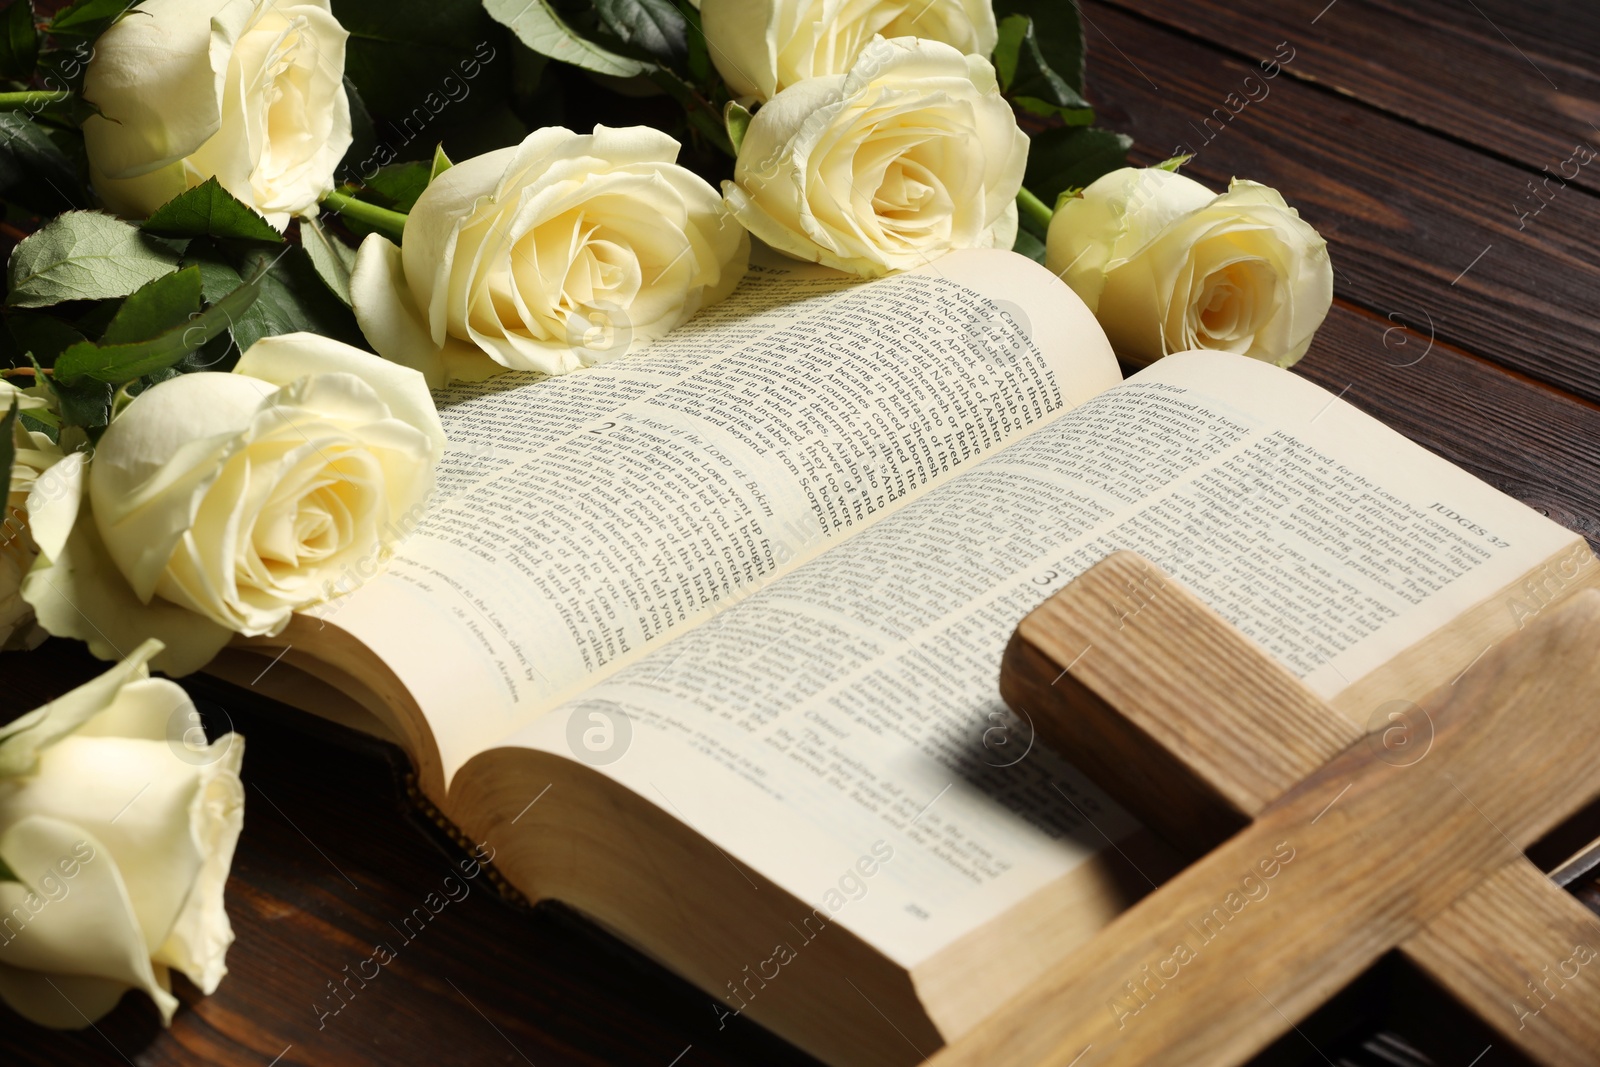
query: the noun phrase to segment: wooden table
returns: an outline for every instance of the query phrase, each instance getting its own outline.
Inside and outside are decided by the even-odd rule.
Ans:
[[[1217,187],[1236,174],[1277,186],[1330,241],[1337,275],[1335,307],[1300,371],[1470,471],[1600,543],[1600,159],[1533,195],[1528,186],[1560,171],[1580,142],[1600,148],[1600,10],[1579,0],[1084,0],[1092,91],[1105,123],[1135,135],[1139,162],[1156,162],[1184,143],[1200,151],[1186,172]],[[720,1030],[709,999],[560,910],[521,911],[480,890],[452,908],[323,1029],[314,1004],[441,880],[449,862],[409,813],[392,754],[226,690],[205,692],[212,726],[229,721],[248,737],[249,818],[227,891],[237,941],[228,958],[233,972],[210,999],[179,982],[184,1007],[166,1033],[143,998],[130,997],[94,1031],[54,1035],[0,1012],[0,1062],[26,1064],[644,1064],[658,1067],[812,1062],[744,1020]],[[1260,1063],[1517,1064],[1441,994],[1395,963],[1360,983],[1261,1059]],[[36,653],[1,657],[0,718],[45,700],[44,675],[86,677],[98,668],[73,647],[54,642]],[[1285,41],[1294,53],[1268,95],[1235,113],[1244,79]],[[1600,814],[1589,812],[1543,850],[1553,863],[1568,843],[1600,835]]]

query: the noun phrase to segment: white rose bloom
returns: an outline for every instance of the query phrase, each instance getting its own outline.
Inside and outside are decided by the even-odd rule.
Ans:
[[[504,368],[558,374],[601,363],[665,333],[732,291],[746,271],[750,243],[709,184],[675,163],[680,146],[667,134],[645,127],[615,129],[599,126],[587,136],[554,126],[534,132],[519,145],[466,160],[438,176],[408,214],[401,248],[377,234],[363,241],[351,283],[355,314],[368,340],[383,357],[424,371],[431,384],[488,377]]]
[[[867,277],[919,267],[952,248],[1011,247],[1017,233],[1017,195],[1023,180],[1029,144],[999,88],[990,62],[931,40],[876,38],[848,74],[807,80],[785,90],[755,113],[739,152],[734,180],[722,185],[733,214],[757,237],[781,252]]]
[[[213,176],[236,198],[256,209],[281,231],[293,215],[315,214],[319,199],[334,187],[334,170],[353,140],[349,107],[342,81],[347,33],[330,12],[328,0],[145,0],[98,38],[85,75],[83,96],[101,110],[82,126],[94,185],[107,206],[125,216],[144,217],[173,197]]]
[[[30,506],[41,559],[24,581],[24,593],[48,633],[85,640],[94,654],[107,659],[153,634],[168,646],[154,665],[176,675],[200,668],[234,635],[281,633],[293,613],[342,594],[375,573],[420,520],[444,443],[442,428],[421,374],[327,338],[302,332],[263,339],[246,351],[233,373],[196,372],[170,379],[137,396],[106,430],[87,469],[78,455],[55,467],[75,490]]]
[[[1303,356],[1331,307],[1333,274],[1325,242],[1273,188],[1236,178],[1221,196],[1185,176],[1156,169],[1124,168],[1102,177],[1058,209],[1049,229],[1046,263],[1094,310],[1120,358],[1143,366],[1173,352],[1200,349],[1228,351],[1288,367]]]
[[[33,625],[31,608],[21,596],[21,581],[39,552],[29,525],[27,500],[47,470],[62,458],[62,452],[45,434],[27,430],[19,418],[13,426],[12,439],[13,454],[7,496],[0,520],[0,649],[34,647],[45,635]],[[50,406],[44,398],[0,380],[0,417],[16,402],[19,412],[46,410]]]
[[[703,27],[712,60],[735,95],[768,101],[783,89],[808,79],[848,73],[874,36],[927,38],[950,45],[962,53],[988,57],[997,45],[998,31],[991,0],[705,0],[701,7]]]
[[[199,744],[198,716],[183,689],[170,681],[148,678],[147,662],[161,647],[150,640],[109,672],[0,729],[0,997],[26,1019],[55,1028],[82,1028],[110,1011],[128,989],[143,989],[168,1023],[179,1002],[170,992],[169,970],[180,971],[209,995],[226,972],[224,958],[233,936],[224,905],[224,889],[242,823],[244,798],[239,775],[244,740],[231,732],[208,745]]]

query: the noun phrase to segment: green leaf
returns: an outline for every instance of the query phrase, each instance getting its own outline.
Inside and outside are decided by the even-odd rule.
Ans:
[[[48,27],[47,32],[54,35],[96,37],[138,2],[137,0],[78,0],[54,16]]]
[[[351,310],[338,299],[320,277],[304,248],[266,249],[256,246],[243,250],[209,241],[197,241],[188,251],[185,262],[200,267],[203,291],[212,302],[239,285],[244,277],[258,277],[263,297],[241,314],[236,315],[231,328],[233,339],[242,353],[262,337],[302,331],[313,332],[359,346],[366,345]]]
[[[21,111],[0,111],[0,195],[41,213],[51,214],[81,206],[91,201],[79,177],[79,169],[44,128]]]
[[[688,26],[687,38],[689,51],[687,68],[690,79],[694,84],[705,85],[713,81],[717,74],[710,56],[709,46],[703,30],[699,10],[688,0],[677,0],[679,12],[684,16]]]
[[[431,181],[431,166],[428,162],[395,163],[379,169],[375,175],[364,183],[364,191],[377,195],[361,197],[391,210],[408,213]]]
[[[1127,165],[1127,154],[1132,145],[1132,138],[1120,133],[1093,127],[1065,127],[1047,130],[1033,137],[1024,184],[1047,204],[1054,204],[1064,191],[1084,187],[1105,174]]]
[[[1028,229],[1020,227],[1012,250],[1037,262],[1043,264],[1046,257],[1046,243]]]
[[[17,245],[8,267],[10,290],[7,303],[16,307],[42,307],[69,300],[100,299],[126,296],[148,282],[174,269],[179,257],[170,248],[123,221],[95,211],[74,211],[59,216]]]
[[[19,400],[13,393],[8,411],[0,421],[0,512],[8,523],[10,518],[8,502],[10,477],[15,455],[15,439],[14,430],[19,412]]]
[[[100,346],[129,344],[149,340],[191,320],[201,309],[201,280],[198,268],[188,267],[151,281],[126,299],[98,341]]]
[[[1154,165],[1149,169],[1153,169],[1176,173],[1195,156],[1191,152],[1174,156]]]
[[[318,275],[331,291],[347,306],[352,306],[350,279],[355,265],[357,252],[322,228],[316,219],[302,219],[300,227],[301,243]]]
[[[1026,15],[1011,15],[998,21],[999,37],[993,56],[993,62],[1002,91],[1007,93],[1015,76],[1021,46],[1024,39],[1031,32],[1032,22]]]
[[[662,65],[682,69],[688,62],[688,27],[685,18],[669,0],[594,0],[595,8],[604,24],[624,43],[640,50]]]
[[[436,146],[429,170],[427,182],[429,184],[441,174],[452,167],[453,163],[446,154],[442,142]]]
[[[581,36],[557,14],[549,0],[484,0],[484,8],[492,18],[510,28],[527,47],[538,53],[592,72],[627,78],[646,71],[646,63],[618,55]]]
[[[735,155],[738,153],[753,117],[751,112],[735,101],[730,100],[724,107],[724,122],[729,140]]]
[[[477,107],[482,97],[503,95],[509,82],[509,58],[505,31],[490,18],[480,4],[466,0],[333,0],[332,12],[350,36],[346,45],[346,74],[374,119],[400,123],[420,107],[422,115],[429,115],[427,99],[437,94],[438,102],[467,100],[446,124]],[[355,163],[370,159],[369,167],[395,159],[393,155],[373,159],[370,149],[353,158]],[[404,143],[396,138],[394,148]]]
[[[39,50],[39,38],[31,0],[13,0],[12,4],[0,17],[0,68],[0,77],[26,82],[34,72]]]
[[[111,384],[90,379],[68,384],[49,378],[50,386],[56,397],[63,424],[79,426],[91,430],[108,425],[114,389]]]
[[[86,341],[69,348],[57,361],[54,374],[59,381],[70,386],[85,378],[116,385],[172,367],[225,331],[256,302],[261,292],[260,279],[243,284],[206,310],[150,340],[134,343],[104,345]]]
[[[146,232],[179,237],[196,237],[201,236],[228,237],[279,243],[283,241],[282,235],[262,216],[227,192],[215,177],[210,177],[202,184],[179,195],[155,210],[141,226]]]
[[[1050,117],[1059,116],[1070,125],[1087,125],[1093,121],[1094,113],[1089,104],[1069,82],[1052,68],[1043,51],[1032,21],[1025,16],[1013,15],[1005,20],[1001,45],[1015,50],[1003,57],[997,47],[997,64],[1004,58],[1009,68],[1005,81],[1009,94],[1017,105],[1030,112]]]
[[[995,0],[995,15],[1003,22],[1011,16],[1021,15],[1031,20],[1034,37],[1045,65],[1062,79],[1073,92],[1081,96],[1085,88],[1085,64],[1087,49],[1077,3],[1066,0]]]

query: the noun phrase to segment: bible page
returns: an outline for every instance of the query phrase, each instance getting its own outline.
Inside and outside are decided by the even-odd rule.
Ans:
[[[1003,707],[997,686],[1002,650],[1021,617],[1073,577],[1115,549],[1134,549],[1162,566],[1325,697],[1571,542],[1573,535],[1290,372],[1232,354],[1177,354],[1090,401],[560,707],[513,738],[520,745],[569,754],[569,731],[591,721],[626,730],[630,746],[601,769],[908,968],[1057,879],[1135,826],[1132,819],[1054,753],[1032,745],[1031,724]],[[871,879],[849,874],[862,856],[875,857]],[[1149,590],[1131,592],[1125,614],[1135,615]]]
[[[555,701],[892,511],[897,505],[1121,380],[1109,347],[1088,309],[1046,271],[1020,256],[993,250],[952,254],[917,272],[864,283],[821,268],[757,263],[736,294],[640,352],[574,375],[529,383],[527,376],[505,376],[438,395],[449,444],[434,498],[387,571],[321,613],[385,661],[416,699],[438,744],[447,780],[467,757],[501,740]]]

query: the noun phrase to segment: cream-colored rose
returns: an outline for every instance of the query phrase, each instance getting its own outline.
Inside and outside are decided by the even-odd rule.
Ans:
[[[293,215],[315,214],[318,200],[333,188],[335,168],[353,140],[348,102],[342,83],[347,33],[330,12],[328,0],[145,0],[99,37],[84,79],[84,97],[101,110],[82,126],[94,185],[108,207],[122,215],[142,218],[173,197],[213,176],[235,197],[259,211],[281,231]]]
[[[21,582],[39,552],[29,525],[27,500],[46,471],[62,458],[62,452],[46,434],[26,429],[20,418],[13,424],[12,437],[13,456],[5,505],[0,518],[0,649],[34,647],[45,635],[33,624],[32,609],[21,596]],[[35,390],[20,390],[0,380],[0,417],[16,403],[19,412],[41,411],[49,407],[48,401]]]
[[[224,958],[233,936],[224,905],[224,889],[243,818],[242,738],[230,732],[207,745],[192,703],[178,684],[148,677],[148,663],[161,646],[150,640],[110,671],[0,729],[0,997],[21,1015],[44,1026],[81,1029],[109,1012],[130,988],[146,991],[167,1023],[179,1004],[170,992],[169,971],[178,970],[209,995],[226,973]]]
[[[41,558],[24,581],[24,593],[48,633],[86,640],[92,653],[108,659],[147,636],[159,637],[167,646],[154,665],[177,675],[202,667],[233,635],[280,633],[292,614],[343,593],[373,575],[420,521],[444,444],[443,430],[421,374],[327,338],[302,332],[263,339],[246,351],[233,374],[198,372],[171,378],[135,398],[107,428],[86,471],[77,455],[56,466],[63,480],[88,489],[29,506]]]
[[[1017,232],[1017,198],[1026,165],[1029,142],[1000,91],[990,62],[935,41],[879,38],[869,44],[848,74],[803,81],[781,92],[755,114],[740,149],[733,182],[723,182],[724,194],[737,219],[759,238],[781,252],[866,277],[919,267],[952,248],[1011,247]]]
[[[732,291],[747,269],[749,241],[709,184],[675,163],[680,146],[670,136],[647,127],[599,128],[587,136],[554,126],[534,132],[522,144],[464,161],[441,174],[417,201],[406,221],[401,248],[375,234],[364,241],[350,285],[356,316],[370,344],[390,360],[425,371],[430,383],[486,377],[505,368],[561,374],[606,361],[663,334]]]
[[[767,102],[785,88],[809,79],[848,73],[874,36],[927,38],[950,45],[962,53],[988,57],[995,49],[999,35],[991,0],[704,0],[700,13],[712,60],[735,95]]]
[[[1142,366],[1173,352],[1200,349],[1228,351],[1288,367],[1302,357],[1331,307],[1333,274],[1325,242],[1273,188],[1235,178],[1227,192],[1218,196],[1193,179],[1159,169],[1124,168],[1102,177],[1060,207],[1050,225],[1046,262],[1093,310],[1120,358]]]

